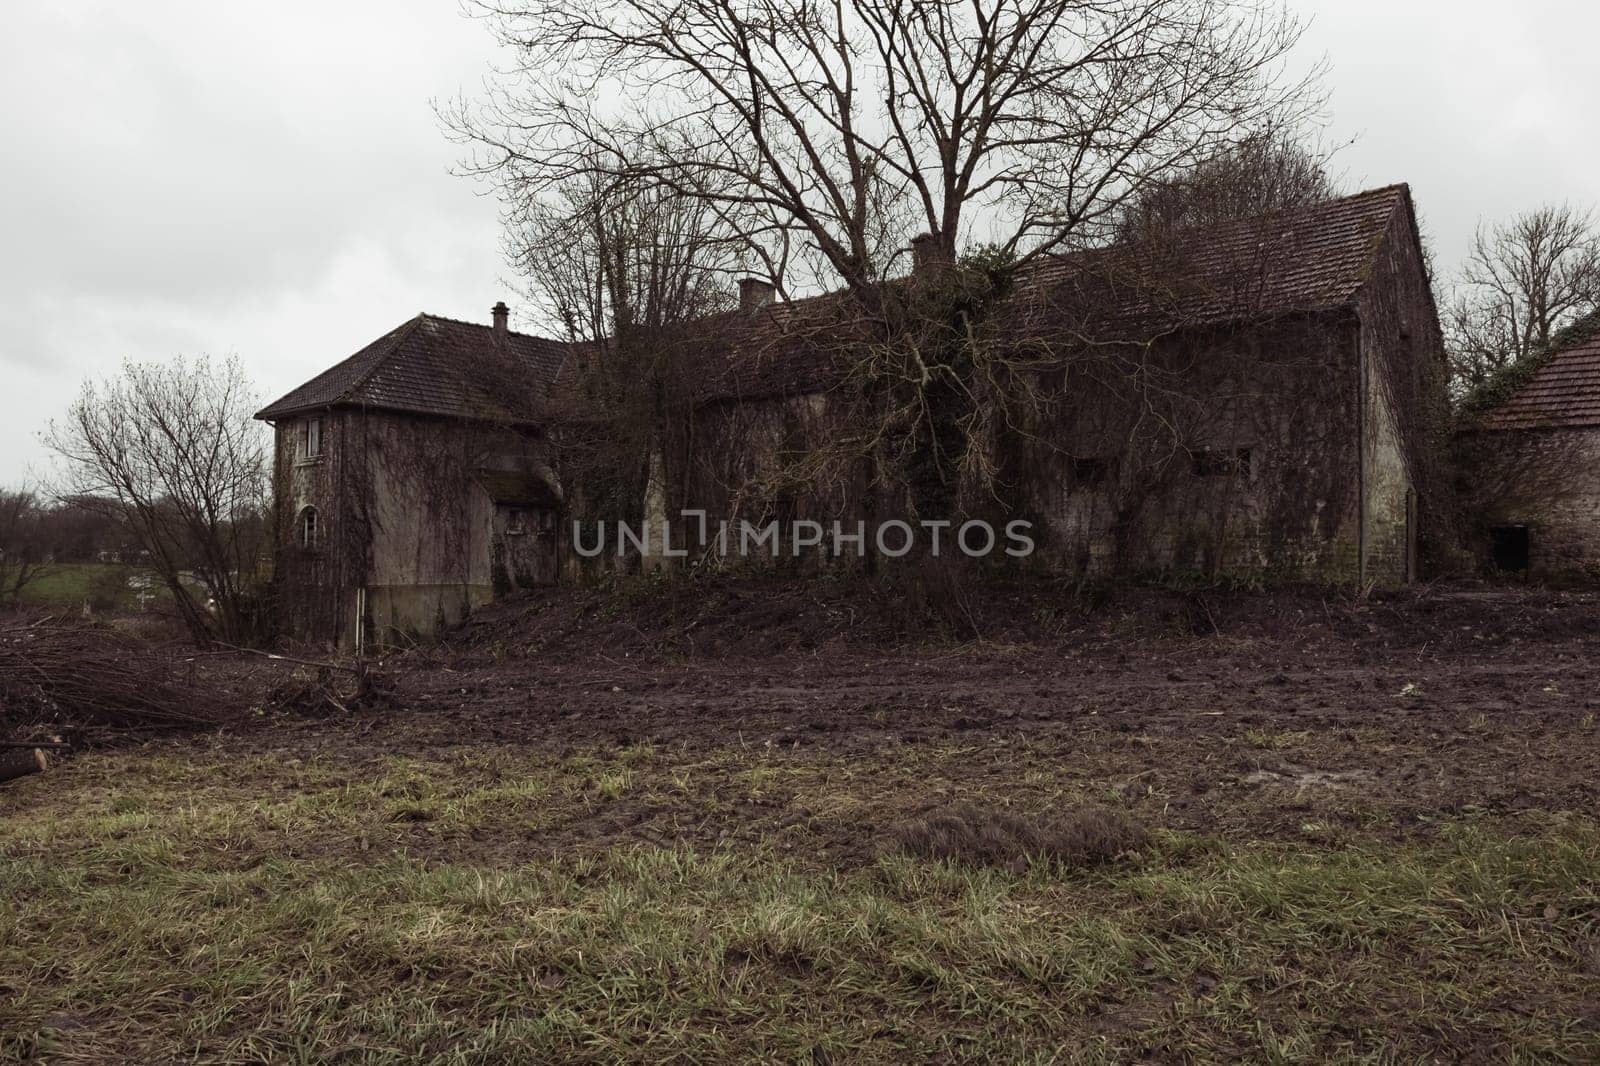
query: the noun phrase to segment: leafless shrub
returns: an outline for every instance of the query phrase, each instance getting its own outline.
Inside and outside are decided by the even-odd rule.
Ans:
[[[384,708],[391,704],[394,692],[394,684],[391,678],[372,669],[365,660],[360,660],[353,669],[342,669],[327,665],[317,667],[312,677],[294,677],[274,686],[268,694],[268,702],[277,709],[308,717],[326,717]]]
[[[62,421],[52,421],[44,441],[62,461],[65,482],[59,494],[98,509],[128,532],[166,588],[179,615],[198,642],[218,636],[232,643],[249,643],[262,637],[261,569],[268,552],[268,437],[252,417],[257,401],[238,361],[179,360],[166,364],[125,364],[121,375],[98,385],[88,381]]]
[[[1098,806],[1075,807],[1036,818],[1026,818],[1005,810],[958,804],[902,826],[895,832],[895,842],[902,851],[920,858],[950,861],[968,865],[1019,869],[1032,860],[1054,861],[1070,867],[1107,863],[1145,846],[1149,838],[1146,829],[1125,812]]]

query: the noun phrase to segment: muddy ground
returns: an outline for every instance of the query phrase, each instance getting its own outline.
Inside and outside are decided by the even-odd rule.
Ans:
[[[345,1060],[634,1061],[1595,1061],[1600,1041],[1600,845],[1594,832],[1600,758],[1600,594],[1457,586],[1391,596],[994,588],[948,612],[854,584],[717,581],[548,593],[500,604],[439,643],[377,662],[378,695],[357,710],[338,709],[349,675],[283,659],[154,648],[224,724],[185,736],[106,735],[66,765],[1,788],[0,1056],[83,1062]],[[1022,845],[988,846],[1009,825],[1016,841],[1108,838],[1096,856],[1052,862]],[[952,811],[972,812],[966,837],[946,831]]]
[[[1081,800],[1123,805],[1149,825],[1251,838],[1409,837],[1462,817],[1513,821],[1530,812],[1594,813],[1600,796],[1600,595],[1482,588],[1425,589],[1390,599],[1331,598],[1323,594],[1131,595],[1107,604],[999,600],[982,606],[995,638],[907,640],[894,606],[845,605],[807,588],[722,585],[663,609],[648,599],[622,609],[592,593],[556,592],[495,608],[440,645],[392,658],[382,668],[394,685],[391,707],[346,718],[265,717],[206,742],[273,759],[338,759],[354,776],[396,754],[468,759],[488,745],[559,759],[590,754],[677,779],[678,788],[625,790],[603,805],[581,804],[535,831],[446,836],[416,824],[407,845],[448,859],[493,861],[640,842],[712,844],[780,838],[801,853],[838,866],[871,861],[891,825],[951,802],[975,799],[1027,812]]]

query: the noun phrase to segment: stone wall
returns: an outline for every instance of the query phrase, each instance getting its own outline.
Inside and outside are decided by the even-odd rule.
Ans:
[[[1157,361],[1174,372],[1152,396],[1093,375],[1067,379],[1059,422],[1026,457],[1025,499],[1048,524],[1041,561],[1062,572],[1116,575],[1172,570],[1285,579],[1338,580],[1352,575],[1356,545],[1355,322],[1346,314],[1288,320],[1264,327],[1190,335],[1172,345]]]
[[[1164,570],[1249,573],[1267,579],[1355,580],[1358,565],[1357,322],[1348,311],[1188,336],[1139,357],[1152,392],[1140,395],[1126,388],[1128,352],[1081,364],[1051,385],[1059,397],[1051,420],[1009,440],[998,519],[1026,518],[1034,523],[1038,552],[1031,565],[1050,572],[1113,576]],[[664,464],[669,491],[655,498],[654,513],[676,516],[682,508],[705,509],[713,525],[720,518],[767,521],[868,522],[911,516],[905,497],[876,486],[866,469],[805,469],[816,444],[850,431],[839,397],[817,394],[713,405],[696,411],[691,425],[668,443]],[[695,532],[681,522],[673,543],[684,544]],[[802,567],[787,552],[778,564]]]
[[[493,598],[489,547],[494,517],[493,501],[473,477],[479,447],[470,425],[375,411],[351,415],[361,423],[361,444],[368,463],[371,535],[364,608],[368,637],[383,644],[429,635],[457,621]]]
[[[1362,576],[1380,585],[1398,585],[1416,576],[1419,563],[1419,537],[1425,521],[1436,525],[1435,538],[1450,538],[1455,532],[1443,527],[1453,510],[1444,463],[1448,417],[1444,389],[1445,359],[1443,341],[1425,267],[1409,211],[1395,212],[1356,304],[1361,326],[1361,381],[1364,428],[1361,476],[1364,505]]]
[[[276,466],[278,481],[278,598],[283,628],[295,637],[353,646],[359,624],[363,641],[383,644],[429,635],[494,599],[491,548],[496,512],[493,499],[476,474],[484,462],[529,450],[528,443],[504,428],[372,410],[342,409],[323,412],[323,451],[314,461],[296,456],[303,418],[285,420],[276,427]],[[300,544],[299,516],[308,505],[318,508],[318,537],[310,547]]]
[[[275,597],[281,629],[299,639],[329,641],[337,639],[341,623],[349,617],[347,594],[352,584],[351,552],[346,542],[351,535],[351,526],[342,513],[346,493],[348,421],[338,413],[325,411],[280,422],[275,426],[275,462],[276,538]],[[301,456],[299,442],[308,417],[321,419],[322,449],[318,457]],[[310,545],[301,543],[301,518],[307,508],[316,509],[318,534]]]
[[[1530,570],[1534,575],[1600,577],[1600,427],[1482,431],[1464,434],[1458,440],[1458,462],[1465,485],[1468,510],[1481,557],[1488,561],[1490,533],[1497,527],[1527,526]]]

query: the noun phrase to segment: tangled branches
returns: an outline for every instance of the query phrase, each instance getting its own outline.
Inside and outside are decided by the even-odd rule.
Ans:
[[[30,726],[77,733],[91,738],[112,733],[148,733],[194,730],[215,726],[224,719],[227,701],[222,693],[194,675],[182,676],[174,663],[109,630],[51,618],[31,622],[0,623],[0,731]]]

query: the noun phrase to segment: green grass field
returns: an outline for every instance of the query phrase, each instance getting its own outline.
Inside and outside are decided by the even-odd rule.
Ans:
[[[18,600],[24,605],[45,607],[80,608],[86,602],[108,605],[116,609],[129,609],[137,606],[136,592],[127,584],[130,577],[142,572],[139,568],[115,564],[87,563],[53,564],[22,590]]]
[[[694,755],[641,748],[556,754],[464,745],[432,758],[387,757],[365,770],[316,751],[233,752],[223,740],[147,753],[98,754],[6,787],[0,830],[0,1058],[52,1061],[490,1062],[582,1060],[856,1062],[959,1061],[1412,1061],[1440,1056],[1512,1061],[1595,1061],[1600,965],[1600,828],[1586,817],[1535,812],[1517,826],[1462,817],[1412,840],[1250,841],[1158,830],[1143,852],[1105,867],[970,868],[890,854],[834,865],[808,853],[801,828],[707,846],[643,842],[615,832],[554,855],[538,843],[551,828],[603,824],[620,803],[666,803],[710,774],[724,805],[758,802],[784,771],[734,746]],[[841,755],[783,780],[819,812],[851,771]]]

